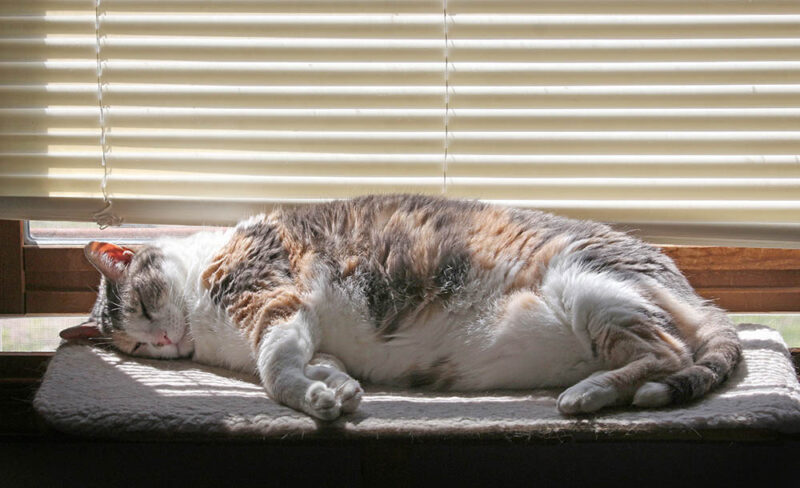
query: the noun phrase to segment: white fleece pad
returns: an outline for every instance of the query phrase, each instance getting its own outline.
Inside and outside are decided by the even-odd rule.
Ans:
[[[83,345],[63,345],[53,357],[33,404],[38,412],[55,429],[73,434],[122,438],[275,438],[321,436],[381,438],[388,437],[545,437],[611,437],[648,436],[666,438],[717,438],[745,433],[800,433],[800,389],[785,343],[776,331],[761,325],[741,324],[739,331],[744,347],[744,357],[732,377],[719,389],[699,401],[680,407],[657,409],[618,408],[591,415],[571,418],[560,415],[555,408],[558,391],[512,391],[461,394],[396,390],[369,386],[359,411],[332,423],[319,422],[270,400],[254,377],[240,375],[226,370],[199,365],[190,361],[144,360]]]

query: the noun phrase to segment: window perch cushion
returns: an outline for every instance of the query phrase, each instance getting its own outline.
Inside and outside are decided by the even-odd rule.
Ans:
[[[682,406],[652,410],[625,407],[579,417],[564,417],[556,411],[557,390],[515,391],[468,393],[408,391],[367,385],[360,411],[331,423],[319,422],[270,400],[256,378],[198,364],[187,360],[167,361],[136,358],[89,346],[72,344],[62,346],[52,359],[34,401],[35,408],[51,428],[74,435],[124,439],[174,439],[178,438],[247,439],[329,436],[359,438],[412,437],[464,438],[510,437],[637,438],[692,439],[746,438],[753,433],[775,435],[800,432],[800,388],[785,343],[777,332],[763,325],[745,324],[738,327],[744,348],[743,359],[727,383],[699,401]]]

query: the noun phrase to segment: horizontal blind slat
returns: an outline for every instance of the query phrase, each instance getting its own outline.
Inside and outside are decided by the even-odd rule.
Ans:
[[[373,14],[369,13],[355,14],[276,14],[132,14],[123,13],[103,16],[101,33],[110,35],[221,36],[258,36],[271,37],[394,38],[423,38],[440,39],[442,30],[442,14]]]
[[[116,150],[106,156],[114,170],[138,173],[222,175],[283,176],[300,176],[309,175],[324,176],[411,177],[437,175],[441,167],[441,154],[390,154],[305,153],[226,151],[150,150],[145,152]],[[0,157],[4,164],[4,172],[12,173],[60,171],[83,171],[98,168],[99,150],[62,150],[58,152],[0,152]]]
[[[203,60],[216,59],[230,61],[315,61],[319,62],[377,60],[383,62],[398,61],[421,62],[440,62],[443,56],[444,46],[439,39],[430,39],[310,38],[306,39],[286,38],[220,37],[215,38],[191,36],[172,37],[148,36],[110,36],[103,39],[103,53],[105,57],[119,59],[180,60]]]
[[[779,62],[773,61],[749,61],[745,62],[678,62],[602,63],[583,62],[545,63],[451,63],[449,79],[453,85],[581,85],[630,84],[747,84],[800,83],[800,61]]]
[[[705,84],[700,85],[586,85],[562,86],[558,85],[530,86],[463,86],[450,86],[449,99],[453,107],[464,108],[609,108],[632,107],[674,108],[715,107],[800,107],[800,84],[756,84],[722,85]]]
[[[647,154],[660,155],[685,154],[800,154],[800,133],[788,131],[765,132],[681,131],[669,131],[553,132],[450,132],[448,146],[453,154],[469,153],[474,154]]]
[[[22,61],[32,59],[87,59],[95,56],[96,44],[94,35],[90,36],[59,36],[49,35],[44,38],[6,38],[0,37],[0,61]]]
[[[246,150],[309,152],[374,153],[378,152],[395,153],[426,153],[441,152],[442,134],[438,132],[362,132],[299,131],[227,130],[199,130],[163,129],[156,131],[139,131],[131,129],[113,129],[107,132],[107,139],[110,145],[128,148],[136,147],[225,149],[233,147]]]
[[[448,57],[451,62],[561,62],[574,61],[594,62],[647,61],[757,61],[798,59],[800,39],[792,38],[761,39],[549,39],[455,39],[448,41]]]
[[[104,80],[110,83],[158,83],[240,85],[366,85],[372,84],[395,85],[423,85],[442,84],[444,77],[441,63],[428,63],[350,62],[346,63],[292,62],[239,62],[217,61],[202,62],[198,61],[129,61],[115,60],[104,63]],[[0,77],[3,77],[3,67],[0,63]]]
[[[515,0],[448,0],[448,11],[456,13],[507,14],[535,13],[542,14],[660,14],[685,14],[689,12],[701,12],[707,14],[745,14],[762,13],[766,14],[789,13],[800,13],[800,6],[793,0],[760,0],[756,2],[749,0],[649,0],[644,2],[639,0]]]
[[[345,198],[367,193],[399,193],[415,191],[428,193],[441,191],[441,177],[399,177],[383,178],[379,177],[327,176],[281,176],[271,175],[263,177],[248,175],[177,175],[161,176],[157,174],[136,175],[117,172],[108,182],[110,191],[119,196],[134,196],[140,198],[149,196],[192,197],[199,195],[221,198],[260,198],[267,195],[271,198],[305,198],[309,195],[324,195],[328,198]]]
[[[746,194],[748,200],[791,200],[800,194],[800,179],[776,178],[751,178],[747,179],[727,178],[585,178],[482,178],[448,177],[448,186],[457,191],[481,198],[498,199],[525,199],[533,195],[540,200],[584,200],[591,201],[628,199],[641,201],[654,200],[681,200],[685,201],[722,200],[736,201]]]
[[[94,35],[95,29],[95,18],[93,8],[91,13],[56,13],[50,14],[42,13],[31,15],[0,15],[0,23],[3,27],[0,31],[0,38],[29,37],[33,35],[39,37],[44,36],[69,34],[70,35],[82,34]]]
[[[103,99],[110,107],[139,106],[165,107],[252,108],[317,108],[321,109],[396,108],[428,109],[444,106],[445,86],[415,86],[375,85],[329,86],[324,85],[304,86],[178,85],[109,83],[103,86]],[[97,101],[97,88],[96,83],[61,83],[0,85],[0,102],[5,107],[17,107],[94,106]]]
[[[249,129],[295,131],[384,131],[439,131],[442,125],[443,115],[441,109],[410,109],[406,108],[364,109],[260,109],[205,108],[112,107],[106,112],[108,123],[115,129],[119,127],[177,128],[223,129],[234,130]]]
[[[618,154],[602,155],[563,154],[519,155],[472,154],[449,154],[448,159],[448,177],[515,177],[526,178],[537,177],[546,178],[582,175],[589,177],[698,177],[715,178],[723,174],[728,178],[781,177],[800,177],[800,157],[793,155],[687,155]]]
[[[378,2],[371,0],[293,0],[288,2],[284,0],[227,0],[223,2],[203,0],[116,0],[106,7],[112,12],[135,12],[139,11],[152,12],[180,12],[195,13],[199,12],[220,14],[225,13],[275,13],[279,14],[314,13],[359,13],[364,12],[396,14],[427,13],[441,9],[441,0],[382,0]]]
[[[646,131],[650,130],[705,131],[754,130],[762,131],[771,130],[800,131],[800,109],[788,108],[754,108],[732,109],[726,108],[704,109],[645,109],[635,108],[613,109],[462,109],[451,110],[449,116],[451,131],[607,131],[631,130]]]
[[[538,39],[564,39],[675,38],[703,39],[718,38],[794,38],[800,26],[800,15],[787,14],[771,15],[746,14],[734,15],[711,14],[657,15],[594,14],[578,15],[563,13],[559,15],[509,14],[465,14],[451,13],[448,17],[448,37],[470,39],[482,38],[491,39],[514,39],[530,37],[533,32]]]
[[[576,218],[612,222],[681,222],[685,223],[700,222],[709,222],[709,215],[713,216],[712,222],[748,222],[796,224],[800,205],[797,200],[752,202],[745,200],[699,201],[653,200],[574,200],[570,201],[542,200],[526,198],[520,200],[498,199],[485,199],[496,204],[525,208],[534,208]],[[468,196],[466,192],[462,193],[455,189],[453,195]]]
[[[39,61],[0,62],[0,83],[6,84],[41,83],[49,82],[70,83],[96,83],[97,69],[95,61],[81,60],[58,60],[54,61],[48,60]]]

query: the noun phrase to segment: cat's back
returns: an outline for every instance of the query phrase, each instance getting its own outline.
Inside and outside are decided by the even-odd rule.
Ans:
[[[279,213],[272,216],[281,229],[282,240],[295,263],[315,261],[307,258],[308,253],[320,257],[330,267],[334,278],[346,278],[353,274],[365,275],[367,282],[377,286],[381,281],[390,282],[407,291],[451,296],[464,286],[466,280],[478,280],[487,286],[506,290],[535,286],[552,258],[565,251],[570,244],[581,241],[588,245],[622,248],[634,241],[602,224],[568,219],[538,211],[512,208],[488,204],[482,202],[421,195],[370,196],[332,202]]]

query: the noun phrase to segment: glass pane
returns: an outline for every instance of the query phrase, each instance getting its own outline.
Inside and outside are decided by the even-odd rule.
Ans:
[[[20,316],[14,317],[0,316],[0,352],[41,352],[54,351],[62,341],[58,334],[63,329],[79,324],[85,320],[88,315],[49,316]]]
[[[28,231],[26,237],[28,241],[33,242],[50,244],[84,242],[92,240],[101,240],[113,242],[140,242],[162,236],[179,236],[188,235],[201,230],[215,229],[215,227],[194,226],[134,224],[124,224],[119,226],[100,229],[97,224],[88,222],[33,221],[29,221],[27,227]]]
[[[778,330],[789,347],[800,347],[800,314],[796,313],[788,313],[784,314],[778,313],[770,313],[756,314],[729,314],[735,323],[756,323],[766,325],[774,329]]]

